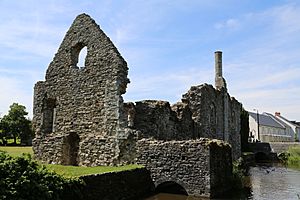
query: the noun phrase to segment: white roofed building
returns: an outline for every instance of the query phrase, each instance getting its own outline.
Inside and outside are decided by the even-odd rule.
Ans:
[[[290,142],[295,141],[294,133],[291,126],[287,123],[284,122],[271,114],[267,113],[260,114],[258,113],[248,112],[249,114],[249,138],[250,142],[258,141],[265,142]]]
[[[291,128],[292,134],[294,138],[294,141],[299,141],[300,137],[300,125],[298,125],[295,121],[291,121],[287,119],[280,114],[280,112],[275,112],[275,117],[282,122],[286,124]]]

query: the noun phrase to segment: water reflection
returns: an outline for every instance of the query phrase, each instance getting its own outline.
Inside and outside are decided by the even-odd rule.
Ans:
[[[266,200],[276,199],[293,200],[300,200],[300,171],[286,168],[278,166],[257,166],[255,167],[251,167],[249,171],[249,175],[248,179],[251,190],[248,194],[243,194],[230,198],[225,199],[233,199]],[[167,194],[161,193],[145,200],[207,200],[207,198],[202,198],[190,197],[181,195]]]
[[[250,169],[250,177],[252,189],[252,199],[266,200],[273,199],[293,199],[298,200],[298,195],[300,195],[300,172],[292,169],[288,169],[283,167],[275,167],[257,166],[259,167],[254,167]]]
[[[147,199],[145,200],[209,200],[206,198],[200,198],[188,196],[181,195],[169,194],[163,193],[159,193],[161,194],[158,194],[154,196]]]

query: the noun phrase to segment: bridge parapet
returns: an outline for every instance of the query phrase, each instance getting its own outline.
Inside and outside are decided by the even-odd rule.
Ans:
[[[270,144],[271,143],[262,142],[258,142],[256,143],[249,143],[248,146],[253,153],[264,152],[262,153],[269,154],[272,150]]]
[[[151,173],[152,178],[156,186],[157,186],[165,182],[174,182],[182,186],[186,191],[188,195],[195,196],[199,196],[212,197],[220,195],[229,190],[230,186],[229,182],[232,176],[232,164],[231,149],[230,145],[219,140],[213,140],[201,138],[196,140],[174,141],[168,141],[145,139],[139,141],[137,147],[138,151],[137,160],[138,164],[144,165]]]
[[[263,142],[258,142],[256,143],[249,143],[248,146],[251,152],[253,152],[255,155],[255,161],[258,162],[271,162],[278,161],[278,158],[276,152],[274,152],[271,146],[273,146],[269,143]]]
[[[300,142],[270,142],[270,146],[271,146],[273,152],[278,153],[278,154],[286,151],[291,147],[300,147]]]

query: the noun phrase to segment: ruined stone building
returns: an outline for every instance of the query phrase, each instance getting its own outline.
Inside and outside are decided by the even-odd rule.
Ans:
[[[180,141],[194,140],[201,138],[207,138],[224,140],[231,144],[233,158],[238,158],[241,152],[240,147],[240,118],[241,104],[228,94],[226,83],[222,75],[222,52],[218,51],[215,54],[215,68],[216,72],[215,89],[212,85],[204,84],[191,87],[187,93],[183,94],[181,102],[171,105],[167,101],[151,100],[124,103],[122,96],[126,91],[126,87],[129,82],[127,75],[128,68],[126,62],[111,41],[94,21],[87,14],[81,14],[76,18],[68,31],[52,61],[48,67],[44,81],[37,82],[34,88],[33,124],[35,131],[35,138],[33,142],[33,149],[36,158],[45,162],[69,165],[84,165],[88,166],[105,165],[114,165],[132,163],[136,162],[138,152],[137,141],[144,138],[167,141],[175,140]],[[77,67],[79,53],[84,47],[88,48],[84,68]]]

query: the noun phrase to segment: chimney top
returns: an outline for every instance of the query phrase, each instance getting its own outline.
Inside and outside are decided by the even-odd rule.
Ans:
[[[275,112],[275,116],[280,116],[282,114],[279,112]]]
[[[217,50],[216,52],[215,50],[215,86],[217,90],[219,90],[223,89],[227,90],[226,86],[226,82],[224,78],[223,79],[222,70],[222,51]]]

